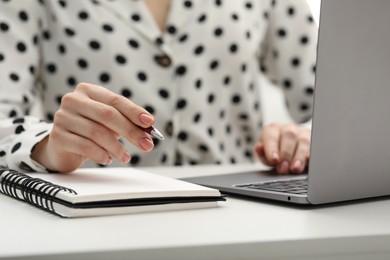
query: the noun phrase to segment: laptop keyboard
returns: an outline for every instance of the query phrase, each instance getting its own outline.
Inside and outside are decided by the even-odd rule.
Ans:
[[[308,180],[307,176],[306,178],[300,179],[295,179],[283,180],[266,182],[256,183],[251,183],[238,185],[234,185],[237,187],[250,189],[261,190],[266,190],[270,191],[287,193],[294,194],[307,194]]]

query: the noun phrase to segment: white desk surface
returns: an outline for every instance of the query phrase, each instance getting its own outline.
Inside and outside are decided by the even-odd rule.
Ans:
[[[72,219],[64,219],[0,194],[0,259],[9,259],[13,257],[19,259],[171,259],[232,259],[236,260],[247,259],[381,259],[390,259],[390,198],[385,199],[336,204],[324,207],[293,207],[282,204],[231,197],[218,208],[115,216]],[[180,177],[262,168],[258,165],[241,165],[239,166],[202,166],[175,168],[146,168],[150,171],[174,177]]]

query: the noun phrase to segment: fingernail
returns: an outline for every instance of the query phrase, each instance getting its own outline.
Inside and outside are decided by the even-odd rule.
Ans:
[[[105,163],[105,165],[110,165],[112,162],[113,161],[111,157],[109,157]]]
[[[151,125],[154,123],[154,119],[151,115],[147,114],[141,114],[139,117],[142,123],[143,122],[144,124]]]
[[[289,171],[289,163],[287,161],[283,161],[281,164],[279,170],[280,168],[280,173],[288,173]]]
[[[302,166],[302,162],[300,160],[297,160],[293,163],[292,167],[292,171],[299,172],[301,171]]]
[[[273,152],[271,158],[272,162],[276,164],[277,163],[279,162],[279,157],[277,152]]]
[[[125,153],[122,158],[122,163],[128,163],[130,161],[131,157],[128,153]]]
[[[150,151],[154,146],[154,144],[152,140],[148,138],[142,138],[139,143],[140,146],[146,151]]]

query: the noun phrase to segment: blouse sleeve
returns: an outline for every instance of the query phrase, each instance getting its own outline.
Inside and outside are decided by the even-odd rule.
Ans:
[[[38,101],[36,96],[39,71],[40,27],[44,16],[40,15],[43,10],[42,4],[38,1],[0,1],[0,34],[1,38],[0,45],[0,165],[22,171],[46,171],[43,167],[31,159],[30,155],[36,144],[44,138],[50,132],[52,125],[32,116],[28,116],[33,103]]]
[[[269,24],[263,44],[260,60],[261,64],[261,68],[266,77],[282,89],[284,94],[287,107],[291,116],[295,122],[300,123],[306,122],[311,118],[314,87],[316,58],[317,38],[318,31],[309,7],[306,0],[270,0],[270,5],[268,10],[265,15],[269,22]]]

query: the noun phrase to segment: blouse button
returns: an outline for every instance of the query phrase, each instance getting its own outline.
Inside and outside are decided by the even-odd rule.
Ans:
[[[172,121],[168,121],[166,125],[165,124],[165,129],[164,129],[166,134],[170,137],[172,137],[173,133],[173,125]]]
[[[172,62],[171,58],[169,56],[165,55],[161,55],[159,56],[155,56],[155,61],[161,66],[165,68],[169,67],[170,65],[171,67]]]

